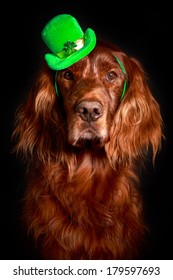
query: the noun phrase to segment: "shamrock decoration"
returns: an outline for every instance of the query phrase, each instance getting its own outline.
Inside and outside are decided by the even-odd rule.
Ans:
[[[75,47],[78,45],[74,42],[66,41],[68,42],[64,43],[64,50],[67,55],[68,55],[72,54],[75,50]]]

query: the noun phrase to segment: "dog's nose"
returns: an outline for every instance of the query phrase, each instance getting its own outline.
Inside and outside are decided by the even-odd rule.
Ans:
[[[95,121],[100,118],[103,114],[103,108],[101,104],[97,101],[81,101],[76,107],[76,111],[78,115],[82,118],[82,120],[90,122],[93,121]]]

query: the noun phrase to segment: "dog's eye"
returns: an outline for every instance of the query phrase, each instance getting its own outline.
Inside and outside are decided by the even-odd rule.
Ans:
[[[115,81],[117,77],[117,74],[115,72],[111,71],[109,72],[107,72],[106,76],[106,80],[110,81],[111,82]]]
[[[69,71],[65,71],[63,76],[64,76],[65,79],[69,80],[73,80],[74,78],[74,76],[72,72],[68,70]]]

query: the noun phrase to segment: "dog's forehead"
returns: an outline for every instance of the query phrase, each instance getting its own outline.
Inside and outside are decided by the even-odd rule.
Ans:
[[[93,66],[93,68],[101,69],[107,71],[112,70],[117,68],[119,69],[117,61],[114,54],[113,54],[112,50],[106,49],[102,49],[101,53],[99,49],[97,49],[94,51],[89,55],[88,54],[88,58]]]
[[[97,73],[98,70],[103,71],[108,71],[117,69],[117,71],[121,71],[114,54],[111,50],[106,49],[101,52],[96,48],[88,55],[76,63],[72,65],[69,69],[75,74],[79,74],[82,76],[88,75],[89,72],[90,74],[90,76],[95,73]]]

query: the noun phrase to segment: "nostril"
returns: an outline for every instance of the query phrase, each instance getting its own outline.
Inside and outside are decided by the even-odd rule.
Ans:
[[[88,113],[88,109],[84,107],[81,107],[80,105],[78,112],[81,114],[87,115]]]
[[[76,111],[79,116],[85,121],[91,122],[89,121],[95,121],[102,116],[103,112],[103,108],[101,104],[97,101],[81,101],[76,107]]]
[[[98,108],[93,108],[93,113],[94,115],[99,117],[101,113],[101,110]]]
[[[99,105],[99,107],[94,107],[92,110],[91,114],[93,121],[96,120],[102,116],[102,109]]]

